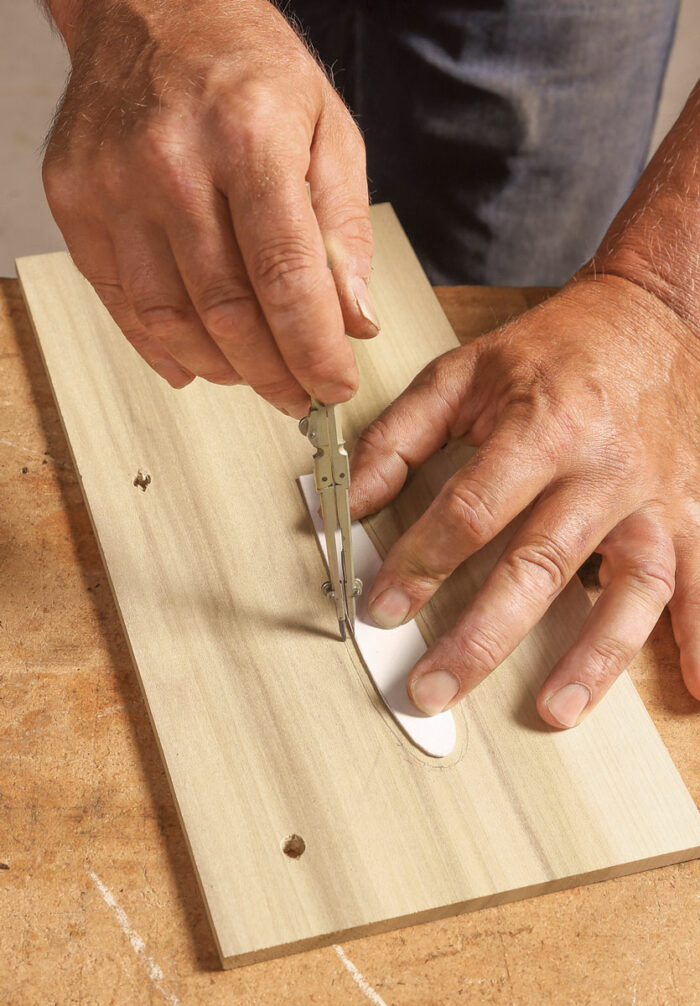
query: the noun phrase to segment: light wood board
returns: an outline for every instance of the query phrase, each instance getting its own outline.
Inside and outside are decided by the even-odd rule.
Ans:
[[[533,698],[550,665],[571,643],[589,607],[581,586],[574,582],[513,656],[473,693],[457,714],[460,736],[453,756],[437,761],[418,752],[393,722],[369,682],[352,644],[335,640],[332,610],[317,588],[323,565],[295,478],[310,467],[308,444],[292,424],[258,401],[247,389],[223,389],[200,382],[173,393],[140,362],[65,254],[20,260],[20,277],[147,702],[224,965],[235,966],[359,935],[694,857],[700,849],[700,817],[627,675],[579,729],[551,732],[538,721]],[[434,356],[457,343],[389,207],[373,210],[377,248],[373,291],[384,327],[378,341],[356,344],[363,388],[343,417],[349,440]],[[451,448],[415,477],[396,505],[365,525],[384,550],[459,462],[461,452]],[[503,542],[496,542],[459,571],[440,593],[423,620],[428,637],[443,628],[482,580]],[[281,843],[293,832],[305,838],[306,852],[295,861],[282,854]],[[132,484],[139,468],[152,476],[145,493]]]

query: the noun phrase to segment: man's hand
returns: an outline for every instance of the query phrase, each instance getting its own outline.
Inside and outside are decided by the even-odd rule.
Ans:
[[[447,483],[430,507],[390,551],[367,600],[375,622],[389,628],[413,617],[459,564],[489,541],[523,510],[527,514],[483,586],[452,630],[430,649],[409,675],[409,693],[417,706],[432,715],[452,705],[472,689],[513,651],[593,550],[603,555],[600,577],[604,589],[570,652],[556,665],[542,687],[537,704],[542,718],[554,727],[572,727],[593,708],[642,645],[668,602],[680,651],[682,674],[691,693],[700,700],[700,203],[700,87],[696,89],[685,111],[603,244],[599,258],[553,298],[503,328],[435,360],[360,438],[353,452],[351,499],[354,518],[374,512],[397,495],[408,473],[450,439],[462,438],[479,448],[469,463]]]
[[[535,504],[459,623],[419,661],[410,678],[410,695],[421,709],[434,714],[465,695],[510,654],[594,549],[604,555],[600,575],[604,590],[573,649],[556,666],[540,692],[539,711],[551,725],[573,726],[601,697],[641,646],[671,597],[675,632],[682,647],[683,667],[689,689],[700,699],[700,350],[687,330],[647,293],[618,277],[582,280],[504,328],[437,359],[361,437],[353,453],[353,517],[376,511],[398,493],[408,473],[450,439],[462,437],[479,448],[471,461],[447,483],[426,512],[392,548],[369,595],[369,611],[377,623],[388,628],[414,616],[457,566],[489,541],[525,508]]]
[[[166,0],[47,0],[72,55],[72,73],[49,140],[43,168],[49,204],[76,262],[141,356],[174,387],[182,387],[198,375],[223,385],[245,382],[278,408],[298,418],[307,411],[309,394],[328,402],[345,401],[356,391],[358,376],[347,334],[369,338],[379,330],[367,289],[372,250],[363,141],[353,120],[319,66],[287,22],[267,0]],[[306,180],[313,192],[313,209],[307,198]]]

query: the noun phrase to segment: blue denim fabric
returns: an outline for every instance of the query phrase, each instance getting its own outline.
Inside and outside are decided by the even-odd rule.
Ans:
[[[367,141],[370,187],[373,201],[391,200],[432,282],[519,285],[556,285],[564,282],[595,250],[605,230],[634,185],[644,165],[677,14],[678,0],[441,0],[292,0],[292,7],[355,114]]]

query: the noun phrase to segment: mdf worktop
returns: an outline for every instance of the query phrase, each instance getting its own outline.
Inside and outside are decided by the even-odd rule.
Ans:
[[[516,1004],[700,1004],[700,863],[692,862],[343,944],[343,955],[330,947],[226,973],[221,970],[191,863],[51,394],[16,281],[0,280],[0,1001],[5,1004],[239,1003],[254,1006],[383,1002],[388,1006],[429,1006],[453,1003]],[[694,799],[700,794],[699,706],[683,688],[669,618],[664,615],[630,673]],[[547,290],[440,288],[437,293],[461,341],[466,341],[544,298]],[[584,584],[595,594],[594,563],[583,569]]]

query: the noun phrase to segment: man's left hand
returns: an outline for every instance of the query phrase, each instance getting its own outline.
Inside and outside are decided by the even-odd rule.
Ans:
[[[687,687],[700,700],[700,344],[685,322],[659,298],[620,276],[583,276],[541,305],[506,326],[435,360],[361,436],[353,453],[352,509],[355,519],[374,512],[396,497],[408,474],[450,439],[462,438],[479,448],[469,463],[450,479],[425,513],[391,549],[369,595],[369,611],[378,624],[389,628],[414,617],[456,567],[490,540],[522,511],[529,511],[484,584],[450,632],[429,649],[410,674],[408,691],[417,707],[432,715],[457,703],[511,653],[593,551],[600,552],[602,592],[572,649],[558,662],[541,688],[537,705],[543,720],[555,727],[573,727],[598,703],[644,642],[668,603]]]

